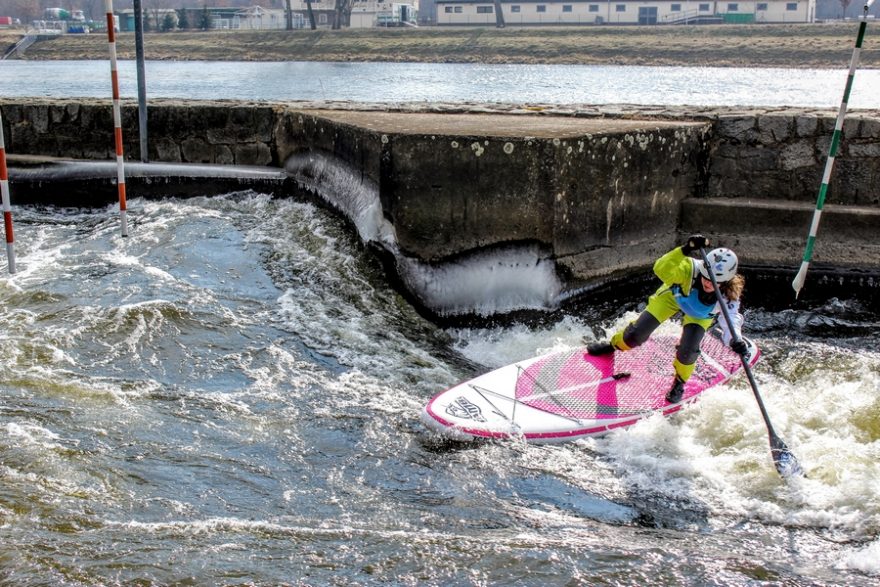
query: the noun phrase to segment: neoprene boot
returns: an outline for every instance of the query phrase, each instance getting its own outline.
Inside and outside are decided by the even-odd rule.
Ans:
[[[590,343],[587,347],[587,351],[589,355],[596,356],[605,355],[613,353],[615,351],[615,347],[608,342],[596,342]]]
[[[673,385],[667,393],[665,398],[668,403],[673,404],[680,402],[682,398],[685,386],[685,382],[676,375]]]

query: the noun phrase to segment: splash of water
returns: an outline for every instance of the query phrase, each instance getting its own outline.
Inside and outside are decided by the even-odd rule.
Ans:
[[[384,218],[377,184],[339,159],[318,153],[307,153],[291,156],[284,166],[300,183],[342,212],[355,226],[363,242],[377,243],[393,255],[403,283],[427,308],[441,316],[468,314],[487,315],[525,309],[547,309],[555,306],[562,289],[555,263],[535,245],[502,246],[492,251],[476,251],[446,262],[434,264],[426,263],[405,255],[400,251],[393,225]]]

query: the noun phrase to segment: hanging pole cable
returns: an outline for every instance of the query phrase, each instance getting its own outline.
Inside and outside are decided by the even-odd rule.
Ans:
[[[141,4],[141,0],[133,0],[135,27],[135,41],[138,95],[139,133],[140,149],[140,161],[146,163],[149,158],[148,149],[147,103],[146,92],[146,83],[144,49],[143,34],[143,14]]]
[[[126,211],[126,201],[125,178],[120,103],[115,36],[115,23],[112,0],[105,0],[111,70],[115,143],[115,147],[117,166],[117,178],[121,231],[123,237],[128,236]]]
[[[3,127],[2,111],[0,113],[0,192],[2,192],[2,205],[4,220],[6,243],[6,247],[9,273],[14,274],[16,270],[14,247],[14,236],[8,180],[8,175]]]
[[[804,284],[809,265],[812,258],[814,245],[835,159],[840,143],[845,116],[856,69],[858,65],[861,48],[866,31],[868,11],[874,0],[867,0],[864,6],[863,13],[853,51],[844,93],[841,102],[823,175],[802,261],[800,268],[792,283],[796,299]]]

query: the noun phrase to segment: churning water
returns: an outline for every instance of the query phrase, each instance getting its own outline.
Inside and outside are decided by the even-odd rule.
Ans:
[[[774,425],[809,475],[785,483],[772,466],[766,432],[750,388],[741,376],[670,419],[658,417],[599,439],[558,446],[529,446],[514,442],[463,445],[440,441],[425,431],[417,415],[430,396],[466,377],[536,353],[577,345],[583,335],[598,337],[635,315],[621,306],[608,316],[565,315],[559,320],[447,329],[423,320],[386,282],[380,265],[342,220],[309,204],[246,192],[213,198],[129,202],[130,238],[122,239],[112,210],[16,209],[18,273],[0,279],[0,583],[7,585],[617,585],[694,584],[875,585],[880,575],[880,352],[876,314],[843,297],[805,311],[749,309],[747,330],[765,351],[755,373]]]

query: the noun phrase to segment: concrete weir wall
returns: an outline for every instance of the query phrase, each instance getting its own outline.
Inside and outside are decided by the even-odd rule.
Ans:
[[[365,239],[373,241],[401,258],[431,266],[457,262],[486,249],[513,247],[539,251],[537,260],[553,262],[565,291],[641,272],[685,234],[698,230],[737,250],[746,264],[798,268],[834,126],[835,111],[759,110],[614,107],[543,107],[435,105],[412,106],[153,101],[149,109],[150,162],[270,167],[286,170],[289,192],[313,191],[351,218]],[[814,256],[815,265],[880,272],[880,113],[861,111],[848,116]],[[112,119],[108,100],[0,100],[9,155],[113,160]],[[136,106],[127,103],[122,110],[127,160],[139,160]],[[16,169],[12,158],[11,183],[16,204]],[[100,180],[91,178],[88,191],[94,192]],[[130,197],[139,196],[137,186],[129,186]],[[107,204],[115,192],[107,189]]]
[[[324,111],[303,112],[292,120],[284,135],[295,139],[289,146],[304,152],[318,151],[358,170],[377,186],[382,212],[393,227],[400,253],[434,263],[491,246],[536,243],[567,272],[566,281],[589,281],[642,267],[672,242],[682,200],[703,181],[707,135],[711,127],[707,122],[547,117],[487,113],[459,114]]]

